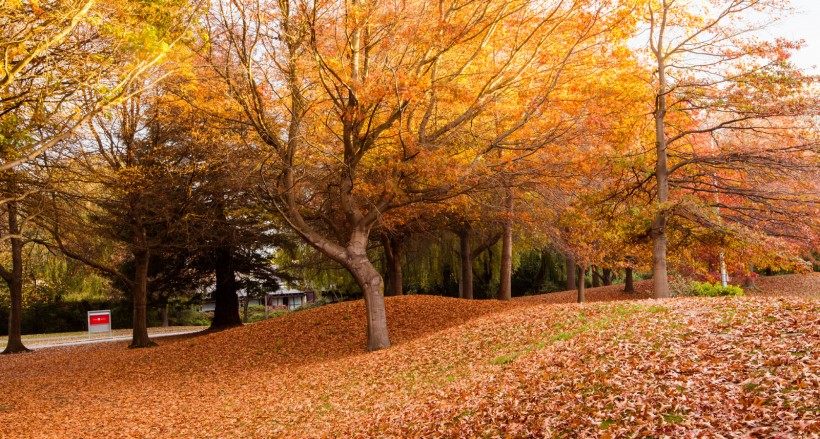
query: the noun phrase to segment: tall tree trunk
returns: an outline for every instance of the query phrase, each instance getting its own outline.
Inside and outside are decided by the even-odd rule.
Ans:
[[[502,251],[501,260],[500,281],[498,297],[499,300],[511,300],[511,294],[512,258],[512,224],[513,202],[513,195],[512,188],[506,187],[505,205],[506,217],[503,223]]]
[[[384,302],[384,288],[383,279],[367,257],[366,248],[367,238],[366,234],[354,232],[354,236],[351,240],[351,246],[347,248],[348,257],[346,263],[346,267],[363,290],[366,308],[367,326],[367,351],[374,351],[390,347]]]
[[[657,213],[655,219],[652,224],[653,252],[653,286],[655,298],[665,298],[670,297],[668,281],[668,275],[666,259],[667,251],[667,239],[665,230],[666,224],[665,214]]]
[[[472,269],[473,263],[473,254],[471,241],[472,231],[469,224],[459,231],[460,247],[460,265],[461,293],[459,297],[472,300],[474,296],[473,291],[473,273]]]
[[[577,285],[577,303],[585,303],[585,291],[586,285],[585,287],[586,266],[583,264],[578,264],[578,275],[579,281]]]
[[[249,303],[251,299],[251,297],[246,294],[243,301],[243,321],[244,323],[248,323],[249,308]]]
[[[150,254],[147,250],[135,250],[133,253],[135,260],[135,272],[132,286],[133,300],[133,323],[132,341],[129,348],[140,348],[156,346],[149,338],[147,328],[147,287],[148,269]]]
[[[216,249],[215,254],[215,268],[216,286],[214,294],[215,304],[214,317],[212,321],[210,329],[215,330],[243,325],[239,312],[239,300],[236,292],[237,288],[231,248],[229,245],[223,245]]]
[[[577,288],[578,283],[576,277],[577,264],[576,260],[575,255],[570,252],[567,252],[566,257],[566,290],[573,290]]]
[[[633,268],[628,266],[625,270],[625,284],[624,293],[635,293],[633,278]]]
[[[4,270],[3,276],[8,285],[10,293],[10,311],[8,325],[8,335],[6,348],[4,349],[3,354],[9,354],[29,351],[22,342],[22,311],[23,261],[22,257],[23,241],[18,237],[14,237],[10,239],[12,254],[12,269],[10,273]],[[21,232],[19,222],[17,201],[8,201],[8,216],[9,234],[13,236],[19,236]]]
[[[667,235],[666,231],[667,219],[666,204],[668,200],[669,188],[669,172],[667,164],[667,141],[665,135],[665,118],[667,111],[667,96],[666,59],[664,53],[663,27],[658,36],[655,55],[657,63],[658,87],[656,106],[654,113],[655,122],[656,152],[657,156],[655,173],[658,195],[657,206],[658,210],[655,215],[651,227],[651,236],[653,243],[653,285],[655,298],[665,298],[670,296],[667,267]]]
[[[603,284],[604,286],[608,286],[612,285],[612,273],[613,275],[612,269],[608,268],[603,268],[602,270],[603,274],[602,278]]]
[[[590,267],[590,270],[592,274],[592,287],[600,287],[602,282],[602,280],[597,266],[594,265]]]

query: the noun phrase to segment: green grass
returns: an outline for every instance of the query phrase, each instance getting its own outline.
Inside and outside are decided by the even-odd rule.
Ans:
[[[682,415],[685,413],[681,413],[676,411],[670,411],[672,412],[667,412],[662,414],[665,422],[675,424],[680,423],[684,421],[684,417]]]
[[[503,355],[496,358],[492,361],[492,364],[498,365],[502,365],[507,364],[513,361],[517,356],[518,355]]]
[[[611,426],[617,424],[617,421],[610,419],[606,419],[602,421],[600,427],[604,430],[608,429]]]

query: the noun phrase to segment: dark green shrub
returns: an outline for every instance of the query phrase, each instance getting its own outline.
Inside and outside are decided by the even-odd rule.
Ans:
[[[181,309],[171,320],[171,324],[182,326],[209,326],[211,323],[211,315],[207,313],[201,312],[191,309]]]

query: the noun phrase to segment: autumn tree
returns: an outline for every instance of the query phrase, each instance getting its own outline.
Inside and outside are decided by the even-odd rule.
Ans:
[[[190,3],[168,2],[160,9],[150,2],[99,2],[83,0],[56,0],[41,2],[3,2],[0,6],[0,49],[4,60],[0,68],[0,145],[0,167],[6,194],[0,202],[8,215],[10,229],[16,229],[24,220],[11,218],[24,211],[18,206],[35,193],[18,184],[32,174],[24,166],[39,157],[42,163],[45,152],[70,139],[72,135],[107,107],[114,104],[136,90],[134,83],[152,73],[172,45],[183,35],[192,11],[181,7]],[[12,301],[10,324],[19,326],[21,305],[15,292]],[[19,253],[19,234],[10,230],[3,238],[11,243],[12,253]],[[14,257],[9,279],[21,272],[22,258]],[[19,282],[14,280],[12,290],[17,291]],[[8,192],[13,188],[20,189],[17,193]],[[20,333],[18,327],[10,333]]]
[[[0,276],[5,282],[8,287],[10,298],[10,305],[8,325],[8,339],[3,354],[23,352],[28,351],[22,342],[21,335],[23,304],[24,261],[23,248],[28,243],[33,220],[40,212],[40,203],[37,195],[41,194],[42,186],[36,177],[31,166],[27,166],[26,172],[20,171],[5,171],[2,180],[5,186],[0,193],[2,197],[0,204],[4,210],[0,215],[4,223],[0,226],[3,250],[7,250],[10,257],[10,265],[0,264]]]
[[[172,236],[185,226],[186,202],[192,189],[192,179],[188,178],[192,163],[185,160],[188,155],[188,143],[183,141],[184,131],[173,121],[179,108],[163,95],[160,88],[152,88],[151,92],[143,91],[114,107],[114,111],[103,113],[92,119],[87,128],[87,133],[95,143],[77,142],[72,149],[61,185],[55,189],[48,225],[54,239],[54,246],[63,253],[121,281],[131,292],[133,303],[133,335],[131,347],[144,347],[152,345],[147,333],[147,319],[148,277],[151,254],[164,249]],[[83,249],[91,243],[85,236],[102,236],[119,245],[122,251],[120,260],[99,260]],[[127,272],[121,269],[128,259],[132,268]]]
[[[255,128],[260,143],[270,150],[270,160],[266,162],[268,202],[308,244],[348,269],[364,292],[367,311],[369,351],[390,346],[383,303],[383,280],[366,254],[370,232],[383,214],[398,207],[446,199],[469,190],[485,167],[485,157],[540,115],[551,93],[550,83],[544,84],[587,44],[590,26],[605,14],[599,2],[501,2],[477,0],[464,4],[415,2],[390,5],[357,0],[350,2],[219,2],[209,19],[211,44],[205,56],[214,65],[245,112],[244,122]],[[486,124],[501,109],[518,108],[496,123]]]
[[[653,283],[656,297],[669,297],[667,272],[668,226],[672,214],[682,208],[681,197],[685,193],[709,194],[701,198],[707,206],[721,205],[722,212],[732,211],[736,218],[755,218],[773,203],[795,205],[800,196],[784,187],[760,187],[758,179],[738,180],[741,175],[766,175],[768,169],[782,175],[815,175],[805,165],[814,162],[818,148],[817,132],[806,115],[817,114],[816,97],[807,87],[814,81],[789,64],[789,54],[801,44],[782,39],[763,41],[756,34],[770,24],[773,17],[779,17],[788,12],[788,2],[779,0],[726,0],[703,3],[679,0],[649,0],[641,3],[647,44],[647,68],[651,70],[654,135],[654,168],[651,180],[647,179],[638,184],[653,183],[654,215],[650,231],[653,244]],[[731,194],[733,203],[727,195],[716,202],[715,193]]]

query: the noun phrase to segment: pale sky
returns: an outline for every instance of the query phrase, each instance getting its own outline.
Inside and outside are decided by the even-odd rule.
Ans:
[[[794,15],[785,19],[770,30],[773,36],[782,36],[791,39],[803,39],[806,43],[806,47],[796,53],[792,59],[797,66],[807,69],[808,73],[820,74],[820,0],[792,0],[791,5],[799,11]]]

